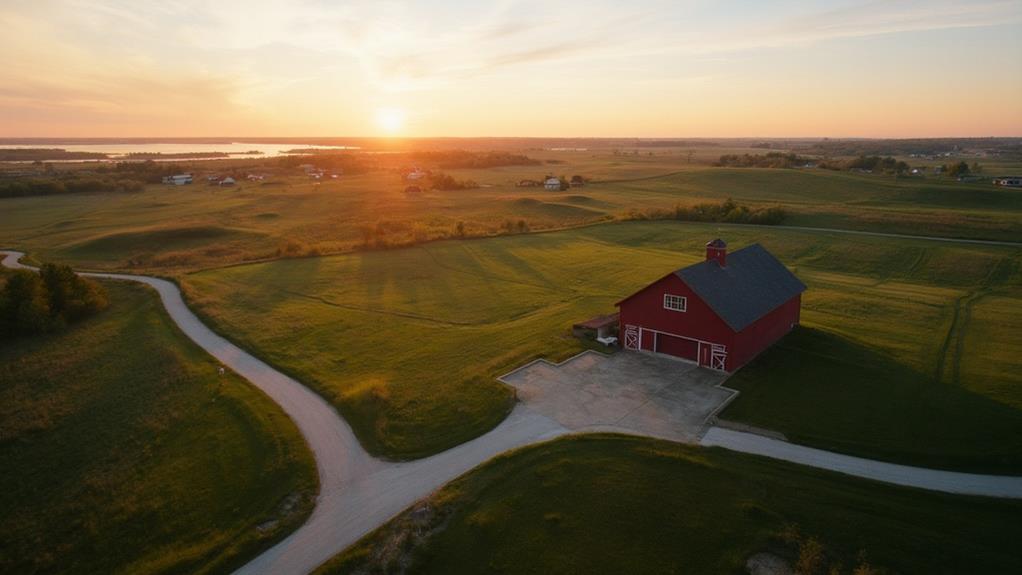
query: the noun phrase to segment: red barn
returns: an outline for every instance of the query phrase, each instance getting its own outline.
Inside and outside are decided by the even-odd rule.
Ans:
[[[619,302],[621,340],[626,349],[650,351],[680,357],[713,369],[731,372],[742,366],[794,328],[799,323],[801,295],[807,287],[777,259],[757,243],[728,254],[725,242],[717,239],[706,244],[706,260],[673,272]]]

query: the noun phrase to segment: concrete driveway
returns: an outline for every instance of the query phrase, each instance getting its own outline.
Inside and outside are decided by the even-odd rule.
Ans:
[[[735,391],[720,387],[727,375],[679,360],[643,353],[622,351],[608,356],[590,350],[558,364],[537,360],[501,377],[502,381],[516,388],[520,400],[530,409],[556,421],[570,430],[609,430],[635,433],[686,442],[696,442],[705,430],[708,418],[735,395]]]

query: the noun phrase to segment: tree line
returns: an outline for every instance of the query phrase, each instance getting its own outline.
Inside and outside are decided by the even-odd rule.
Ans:
[[[29,270],[17,270],[8,275],[0,293],[0,337],[5,338],[58,331],[70,324],[86,318],[107,307],[108,302],[105,290],[97,283],[74,273],[68,265],[45,264],[37,272]]]
[[[633,210],[627,214],[626,219],[651,220],[667,220],[671,219],[683,221],[769,225],[779,225],[786,219],[787,213],[782,207],[774,207],[754,209],[736,202],[729,198],[720,203],[704,203],[691,206],[676,206],[673,210],[665,209],[658,209],[643,211]]]
[[[521,154],[516,154],[504,152],[472,152],[460,150],[450,151],[421,151],[408,153],[406,157],[410,160],[417,162],[433,164],[442,169],[457,169],[486,168],[523,165],[539,165],[540,161]]]
[[[145,183],[137,179],[90,175],[75,176],[32,178],[0,181],[0,198],[78,193],[107,191],[122,192],[138,192],[143,190]]]
[[[722,167],[737,167],[744,168],[748,167],[769,168],[791,168],[801,166],[813,161],[799,156],[793,153],[770,152],[765,154],[757,154],[753,155],[747,154],[726,154],[721,156],[715,165]]]

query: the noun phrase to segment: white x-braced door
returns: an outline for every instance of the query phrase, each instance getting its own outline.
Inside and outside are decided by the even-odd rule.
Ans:
[[[638,328],[633,325],[626,325],[624,333],[624,348],[632,350],[636,350],[640,349],[640,336]]]

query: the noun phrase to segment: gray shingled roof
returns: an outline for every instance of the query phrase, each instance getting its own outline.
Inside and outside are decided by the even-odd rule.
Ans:
[[[726,255],[727,267],[722,267],[714,260],[706,260],[674,272],[735,331],[740,331],[793,297],[805,291],[806,286],[777,259],[759,244],[754,244]]]

